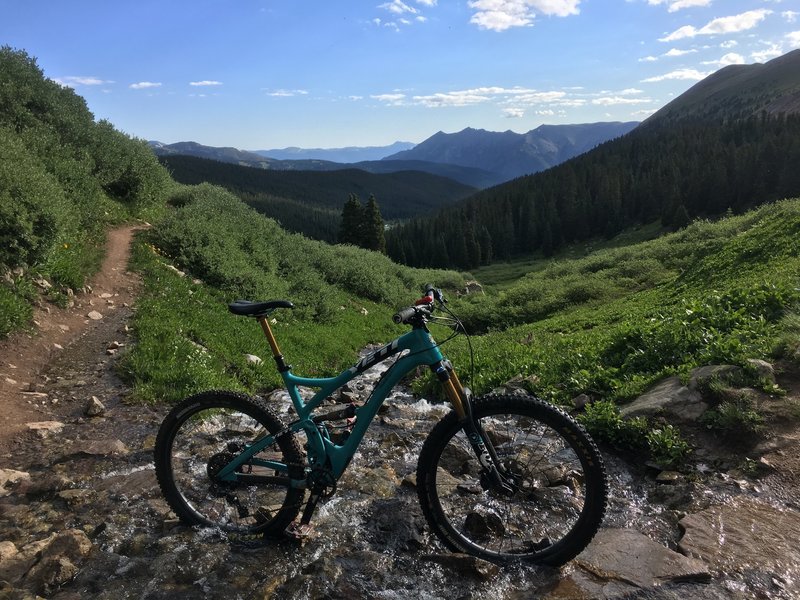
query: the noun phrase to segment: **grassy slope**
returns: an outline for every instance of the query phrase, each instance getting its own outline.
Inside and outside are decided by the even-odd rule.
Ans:
[[[599,251],[581,259],[552,262],[499,292],[463,300],[457,308],[473,330],[481,329],[493,331],[474,340],[477,357],[477,378],[472,384],[478,393],[518,376],[528,377],[527,385],[532,391],[557,402],[566,402],[579,393],[621,401],[634,397],[657,380],[669,374],[685,373],[694,366],[718,362],[745,364],[746,358],[769,357],[779,340],[783,312],[800,302],[800,241],[795,233],[800,229],[800,200],[789,200],[715,223],[698,222],[678,233],[636,245]],[[461,342],[449,350],[458,364],[464,364],[468,353]]]

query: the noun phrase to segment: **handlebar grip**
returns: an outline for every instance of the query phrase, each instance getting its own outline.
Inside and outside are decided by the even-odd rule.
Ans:
[[[417,312],[414,307],[410,307],[401,310],[392,317],[393,321],[398,324],[406,323],[408,319],[414,316]]]

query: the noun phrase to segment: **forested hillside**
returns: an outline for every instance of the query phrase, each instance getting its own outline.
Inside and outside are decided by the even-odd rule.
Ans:
[[[221,186],[233,192],[258,211],[277,220],[288,229],[324,241],[335,242],[339,226],[339,215],[350,194],[355,194],[364,201],[371,195],[375,195],[385,220],[397,220],[428,213],[465,198],[476,190],[447,178],[420,172],[405,171],[381,174],[372,174],[355,168],[330,172],[275,171],[257,169],[188,156],[167,156],[160,159],[177,181],[187,184],[210,183]]]
[[[740,212],[768,201],[800,195],[800,115],[775,115],[730,122],[683,121],[665,128],[655,127],[643,128],[551,170],[479,193],[453,209],[442,211],[435,218],[417,220],[388,232],[387,243],[390,257],[410,265],[471,267],[539,250],[547,257],[564,244],[599,236],[609,237],[633,225],[660,219],[666,226],[682,227],[693,218]]]
[[[547,171],[483,191],[432,218],[419,219],[390,231],[386,241],[390,257],[410,265],[469,268],[537,250],[550,257],[563,244],[599,236],[610,237],[633,225],[660,219],[664,225],[679,229],[695,218],[741,212],[765,202],[800,195],[800,115],[793,109],[800,97],[800,51],[795,51],[762,65],[724,69],[698,84],[664,109],[663,118],[655,118],[628,134]]]

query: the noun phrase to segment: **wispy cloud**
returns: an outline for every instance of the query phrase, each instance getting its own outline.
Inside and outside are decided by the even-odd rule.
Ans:
[[[372,23],[376,26],[391,29],[399,32],[401,28],[410,26],[414,23],[425,23],[429,19],[422,13],[420,9],[402,0],[392,0],[381,4],[376,7],[390,13],[390,17],[386,20],[377,17],[372,19]],[[437,7],[437,0],[416,0],[416,4],[429,8]]]
[[[786,21],[788,23],[793,23],[797,21],[798,16],[800,16],[799,12],[788,10],[782,12],[781,15]]]
[[[162,83],[156,82],[144,81],[130,84],[129,88],[137,90],[146,89],[157,88],[162,86]]]
[[[648,56],[638,59],[639,62],[655,62],[659,60],[659,58],[671,58],[683,56],[689,54],[695,53],[699,50],[695,49],[688,49],[684,50],[673,48],[668,51],[664,53],[659,56]]]
[[[680,69],[662,75],[648,78],[642,80],[643,83],[650,83],[659,82],[667,80],[693,80],[698,81],[703,79],[709,75],[709,72],[703,72],[693,69]]]
[[[266,95],[272,97],[292,97],[306,95],[308,94],[308,91],[300,89],[293,90],[281,89],[276,90],[270,90],[266,91]]]
[[[81,86],[93,86],[113,84],[114,81],[100,79],[96,77],[78,76],[67,76],[55,79],[56,82],[63,86],[75,88]]]
[[[582,0],[470,0],[467,5],[475,11],[469,22],[482,29],[500,32],[515,27],[522,27],[532,25],[537,14],[562,17],[579,14],[579,5]]]
[[[602,96],[604,97],[595,98],[591,100],[592,105],[603,106],[629,105],[642,104],[647,104],[652,102],[652,99],[644,97],[642,98],[635,98],[623,96]]]
[[[215,86],[219,86],[223,85],[221,81],[207,80],[200,81],[193,81],[188,84],[191,86],[198,87]]]
[[[675,12],[685,8],[709,6],[712,2],[712,0],[648,0],[648,4],[653,5],[659,5],[666,4],[668,7],[668,12]]]
[[[727,17],[718,18],[711,21],[699,29],[691,25],[684,26],[678,29],[664,37],[659,39],[659,41],[666,42],[687,38],[691,38],[701,35],[715,35],[735,33],[748,30],[755,27],[769,15],[773,11],[766,9],[758,9]]]
[[[795,31],[789,33],[785,36],[791,48],[800,48],[800,31]]]

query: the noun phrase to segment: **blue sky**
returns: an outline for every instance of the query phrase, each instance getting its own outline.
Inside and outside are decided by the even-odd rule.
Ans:
[[[764,62],[800,46],[800,0],[390,0],[386,1],[230,0],[70,0],[0,0],[0,43],[28,51],[50,78],[72,87],[84,98],[97,118],[105,118],[130,135],[169,143],[190,140],[209,145],[248,149],[385,145],[397,140],[419,142],[438,131],[453,132],[467,127],[524,132],[540,125],[642,119],[710,73],[727,64]]]

